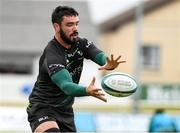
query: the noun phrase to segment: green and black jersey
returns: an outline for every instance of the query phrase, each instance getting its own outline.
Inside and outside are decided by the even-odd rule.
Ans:
[[[86,88],[82,86],[78,85],[83,67],[83,62],[84,58],[89,59],[100,65],[104,65],[106,62],[106,57],[104,53],[100,50],[91,42],[90,42],[86,39],[80,39],[69,49],[64,48],[61,44],[59,44],[57,40],[54,38],[49,42],[40,58],[39,63],[39,73],[38,77],[31,94],[30,93],[29,100],[31,104],[36,103],[38,103],[50,105],[56,107],[65,107],[71,106],[74,102],[74,97],[79,96],[86,96]]]

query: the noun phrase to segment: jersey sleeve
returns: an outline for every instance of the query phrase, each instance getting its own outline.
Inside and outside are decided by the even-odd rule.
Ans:
[[[58,50],[58,53],[56,47],[52,45],[52,46],[47,47],[45,50],[45,59],[46,67],[48,71],[48,74],[51,76],[55,73],[64,68],[65,68],[65,62],[66,64],[64,56],[63,51]]]
[[[88,41],[87,39],[83,38],[84,39],[80,39],[80,46],[84,53],[84,57],[87,59],[94,59],[95,57],[98,53],[103,52],[97,48],[93,43],[93,42]]]
[[[86,87],[78,85],[79,84],[73,83],[71,76],[67,70],[65,69],[63,69],[59,71],[58,72],[51,76],[52,81],[60,88],[61,88],[61,89],[66,95],[79,97],[82,96],[87,96]]]
[[[81,47],[84,53],[84,57],[87,59],[90,59],[96,63],[102,66],[103,65],[106,63],[106,59],[107,57],[104,52],[96,47],[93,43],[94,42],[91,42],[86,39],[81,39]]]

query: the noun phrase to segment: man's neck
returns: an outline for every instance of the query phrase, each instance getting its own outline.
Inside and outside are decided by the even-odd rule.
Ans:
[[[67,49],[70,49],[71,47],[72,46],[64,42],[60,36],[56,35],[55,34],[55,38],[59,43],[61,45]]]

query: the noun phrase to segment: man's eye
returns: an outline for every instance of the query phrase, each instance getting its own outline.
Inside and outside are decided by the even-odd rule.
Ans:
[[[67,24],[68,28],[69,27],[73,26],[73,24]]]

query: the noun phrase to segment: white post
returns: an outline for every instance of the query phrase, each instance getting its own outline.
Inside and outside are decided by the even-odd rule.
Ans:
[[[135,29],[136,27],[135,34],[135,48],[134,52],[135,50],[134,63],[134,76],[139,84],[140,86],[140,72],[141,68],[139,67],[141,67],[140,56],[141,49],[142,37],[142,32],[143,16],[143,2],[145,1],[139,0],[139,2],[138,2],[136,10],[135,9],[136,15],[135,13],[136,21],[136,25]],[[139,110],[139,100],[140,92],[139,88],[138,88],[136,93],[134,95],[133,110],[136,114]]]

